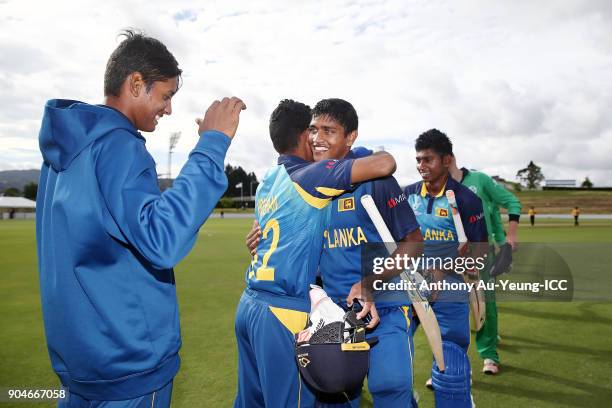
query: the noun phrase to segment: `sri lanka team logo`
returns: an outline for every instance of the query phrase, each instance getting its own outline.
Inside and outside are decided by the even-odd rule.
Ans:
[[[448,209],[444,208],[436,207],[435,210],[435,215],[438,217],[448,218]]]
[[[338,211],[340,212],[347,211],[351,211],[355,210],[355,202],[354,197],[350,197],[346,198],[343,198],[338,200]]]

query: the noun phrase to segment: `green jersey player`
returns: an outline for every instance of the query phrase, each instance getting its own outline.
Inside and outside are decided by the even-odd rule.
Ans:
[[[516,251],[518,243],[518,224],[522,206],[516,196],[497,183],[489,176],[484,173],[457,167],[455,159],[453,159],[450,168],[451,177],[467,186],[481,199],[484,211],[488,234],[488,239],[490,247],[489,262],[489,268],[481,272],[481,278],[485,281],[489,281],[489,274],[495,255],[495,244],[501,248],[500,253],[511,254],[510,247]],[[476,341],[479,354],[484,360],[483,373],[488,374],[498,374],[500,359],[497,351],[498,333],[497,311],[494,292],[490,290],[486,297],[486,321],[476,335]],[[505,233],[499,209],[500,207],[507,208],[509,219],[508,235]]]

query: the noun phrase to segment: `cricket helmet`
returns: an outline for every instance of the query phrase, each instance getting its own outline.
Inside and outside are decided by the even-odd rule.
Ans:
[[[327,324],[314,332],[308,341],[296,344],[296,358],[300,374],[307,384],[319,392],[332,394],[350,391],[360,388],[368,372],[369,366],[369,351],[371,346],[377,342],[376,338],[365,340],[365,322],[356,318],[355,310],[350,310],[345,314],[344,321],[339,321]]]

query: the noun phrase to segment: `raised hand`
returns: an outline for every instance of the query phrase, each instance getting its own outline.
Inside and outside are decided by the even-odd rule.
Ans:
[[[197,117],[196,122],[199,126],[198,131],[199,135],[208,130],[214,130],[219,131],[225,134],[230,138],[234,138],[239,122],[239,116],[241,111],[246,109],[246,106],[242,100],[236,97],[229,98],[225,97],[220,101],[217,100],[212,103],[206,112],[203,119]]]

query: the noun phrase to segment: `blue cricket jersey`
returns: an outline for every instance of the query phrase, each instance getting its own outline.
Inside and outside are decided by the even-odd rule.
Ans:
[[[247,287],[254,290],[268,292],[277,295],[294,297],[309,300],[309,284],[315,283],[323,240],[323,231],[328,225],[332,199],[351,187],[351,177],[352,159],[339,160],[327,160],[314,163],[305,161],[295,156],[281,155],[278,160],[278,166],[268,171],[257,190],[255,216],[262,229],[262,238],[257,248],[257,252],[246,272]]]
[[[455,258],[459,255],[457,250],[459,245],[456,229],[453,222],[451,208],[446,197],[446,190],[453,190],[466,235],[470,242],[487,242],[487,233],[482,204],[479,198],[467,187],[457,182],[449,176],[445,185],[437,195],[433,196],[429,193],[423,181],[415,183],[406,187],[405,192],[408,197],[408,201],[420,225],[424,241],[424,255],[427,261],[431,258]],[[465,290],[445,290],[438,292],[436,299],[432,306],[439,323],[442,340],[452,342],[462,347],[467,352],[470,340],[468,294]],[[449,282],[461,282],[462,278],[457,273],[450,273],[443,278]]]
[[[325,290],[331,298],[337,301],[343,301],[349,293],[352,285],[361,280],[364,275],[362,271],[362,250],[364,244],[383,242],[361,202],[361,196],[368,194],[372,196],[380,213],[395,240],[399,241],[419,227],[414,215],[407,202],[406,196],[393,176],[362,183],[340,196],[333,202],[329,227],[324,231],[323,252],[320,262],[320,270]],[[375,297],[378,306],[391,306],[410,303],[409,299],[401,291],[390,297],[376,292]],[[346,157],[353,157],[351,153]]]
[[[408,202],[413,211],[420,226],[424,241],[424,248],[425,256],[448,257],[456,258],[457,254],[458,242],[457,232],[453,221],[451,208],[446,197],[446,190],[453,190],[455,195],[466,236],[470,242],[487,242],[487,232],[481,200],[467,187],[457,182],[449,176],[448,180],[442,190],[436,196],[432,196],[428,193],[425,183],[421,181],[405,187],[405,193],[408,198]]]

